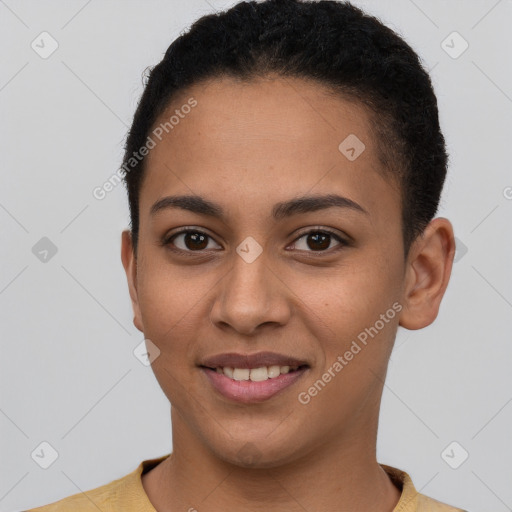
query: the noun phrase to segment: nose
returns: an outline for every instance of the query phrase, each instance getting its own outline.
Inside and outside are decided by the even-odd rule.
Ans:
[[[231,328],[239,334],[253,335],[265,325],[283,326],[289,321],[292,309],[290,298],[293,294],[289,287],[280,277],[277,269],[272,269],[263,252],[257,259],[251,262],[247,262],[237,254],[233,255],[234,263],[231,271],[221,280],[210,315],[211,320],[214,325],[224,330]]]

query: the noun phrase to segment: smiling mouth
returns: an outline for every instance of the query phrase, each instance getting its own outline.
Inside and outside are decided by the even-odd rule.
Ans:
[[[206,379],[216,391],[226,399],[247,405],[263,402],[282,393],[287,389],[291,389],[295,383],[302,379],[310,371],[310,366],[306,364],[296,366],[281,366],[275,365],[250,368],[217,367],[199,366]]]
[[[225,376],[235,381],[247,381],[258,382],[275,379],[282,375],[284,375],[302,370],[310,366],[306,364],[296,366],[279,366],[279,365],[263,366],[249,369],[249,368],[217,367],[200,366],[203,368],[208,369]]]

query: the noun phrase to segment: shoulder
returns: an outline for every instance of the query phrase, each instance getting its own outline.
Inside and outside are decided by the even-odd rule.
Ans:
[[[141,480],[141,476],[169,456],[165,456],[142,461],[136,469],[130,473],[105,485],[83,492],[77,493],[50,504],[31,509],[24,512],[70,512],[96,512],[100,510],[106,512],[122,511],[127,512],[133,511],[142,512],[155,512],[144,490]]]
[[[50,504],[28,510],[27,512],[63,512],[71,510],[78,512],[98,512],[98,509],[103,510],[108,510],[107,505],[111,504],[116,498],[120,484],[122,484],[127,476],[96,488],[84,492],[80,492]]]
[[[417,508],[418,512],[468,512],[439,501],[433,498],[426,496],[422,494],[418,494],[418,503]]]
[[[419,493],[416,489],[408,473],[392,466],[381,464],[381,465],[397,488],[401,490],[401,497],[393,512],[467,512],[467,511],[439,501],[435,499]]]
[[[110,510],[108,506],[117,502],[121,489],[127,489],[128,485],[139,468],[135,471],[121,478],[96,488],[82,492],[77,493],[53,503],[32,509],[25,512],[63,512],[72,510],[78,512],[98,512],[98,510]]]

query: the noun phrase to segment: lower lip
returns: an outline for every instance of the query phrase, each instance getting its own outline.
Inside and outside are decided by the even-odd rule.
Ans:
[[[265,401],[295,383],[308,370],[308,366],[285,374],[282,374],[277,377],[263,381],[254,382],[250,380],[244,381],[236,381],[209,368],[201,367],[201,369],[215,389],[225,397],[234,401],[242,403],[253,403]]]

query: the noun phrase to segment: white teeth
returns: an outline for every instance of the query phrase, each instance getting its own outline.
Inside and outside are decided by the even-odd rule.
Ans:
[[[262,367],[250,369],[234,368],[230,367],[216,368],[216,373],[222,373],[233,380],[240,381],[245,381],[250,380],[256,382],[265,380],[275,378],[282,374],[286,374],[293,370],[297,370],[298,366],[293,367],[287,366],[272,365],[268,367]]]
[[[250,370],[250,380],[253,381],[263,381],[268,379],[268,372],[266,367],[261,367],[259,368],[255,368]]]
[[[233,375],[232,379],[240,381],[245,380],[249,380],[250,375],[250,371],[251,370],[247,369],[234,368],[233,371]]]
[[[278,365],[274,365],[267,368],[268,372],[268,377],[271,378],[278,377],[280,374],[280,366]]]

